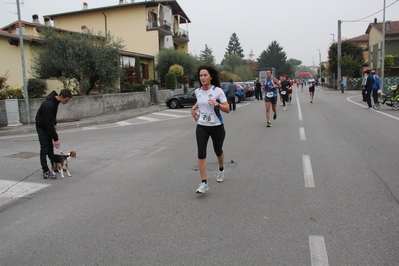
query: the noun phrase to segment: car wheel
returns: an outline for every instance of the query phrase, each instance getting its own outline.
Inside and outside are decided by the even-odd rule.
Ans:
[[[240,99],[236,94],[235,99],[235,103],[239,103],[240,101]]]
[[[171,100],[170,104],[170,108],[172,109],[176,109],[179,108],[179,104],[178,100],[174,99],[175,100]]]

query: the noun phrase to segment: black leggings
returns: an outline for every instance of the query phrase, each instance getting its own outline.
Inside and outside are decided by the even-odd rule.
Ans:
[[[44,173],[50,170],[48,168],[46,156],[51,160],[54,154],[53,140],[51,138],[48,132],[47,131],[40,128],[36,128],[37,130],[40,146],[40,162],[42,167],[43,173]]]
[[[225,138],[225,131],[224,126],[222,123],[221,125],[215,126],[207,126],[197,125],[196,132],[196,136],[198,151],[198,159],[206,159],[207,148],[207,144],[210,136],[212,138],[213,146],[216,156],[220,157],[223,153],[223,148],[222,150],[224,140]]]

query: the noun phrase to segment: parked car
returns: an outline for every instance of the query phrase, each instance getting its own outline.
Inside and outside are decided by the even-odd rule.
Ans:
[[[246,97],[250,97],[254,96],[254,83],[252,82],[253,83],[247,82],[237,82],[244,90]]]
[[[237,88],[235,99],[235,102],[238,103],[246,98],[245,93],[243,89],[240,84],[235,83],[235,84]],[[227,97],[228,85],[231,83],[221,83],[221,86]]]
[[[172,109],[175,109],[183,107],[190,107],[194,106],[197,100],[195,94],[195,89],[185,94],[179,94],[168,97],[166,101],[165,102],[168,107]]]

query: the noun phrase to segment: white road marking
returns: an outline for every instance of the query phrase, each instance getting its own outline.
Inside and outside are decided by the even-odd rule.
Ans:
[[[136,118],[139,119],[145,120],[151,122],[160,121],[160,119],[153,118],[145,116],[140,116]]]
[[[7,180],[0,180],[0,207],[13,202],[17,200],[25,197],[28,195],[50,186],[49,184],[36,183],[26,182],[22,182]]]
[[[371,110],[384,115],[388,117],[392,118],[399,121],[399,118],[385,113],[384,112],[372,109]],[[347,100],[351,102],[364,108],[366,108],[366,106],[362,104],[356,102],[350,99],[351,98],[356,97],[358,96],[350,96],[352,97],[348,97]],[[382,104],[379,106],[383,106]]]
[[[131,123],[124,121],[118,121],[120,122],[116,122],[116,124],[122,126],[126,126],[131,125]]]
[[[159,148],[151,153],[145,156],[146,157],[151,157],[157,153],[158,153],[167,148],[168,147],[163,147]]]
[[[154,115],[158,115],[172,117],[179,118],[184,117],[186,116],[171,114],[163,113],[157,112],[159,113],[153,113]]]
[[[93,130],[97,129],[97,126],[93,126],[95,125],[92,126],[82,127],[82,130]]]
[[[309,155],[302,155],[303,165],[304,178],[305,182],[305,187],[314,188],[315,186],[313,174],[310,157]]]
[[[296,88],[296,97],[297,103],[298,113],[298,117],[299,121],[303,121],[303,120],[300,104],[298,94],[298,88]]]
[[[301,127],[299,128],[300,140],[306,140],[306,137],[304,127]]]
[[[169,112],[185,113],[190,113],[190,110],[192,109],[175,110],[177,109],[168,109],[164,111]]]
[[[327,252],[325,244],[324,238],[325,237],[321,236],[310,235],[309,238],[310,251],[311,259],[311,265],[314,266],[329,266]]]

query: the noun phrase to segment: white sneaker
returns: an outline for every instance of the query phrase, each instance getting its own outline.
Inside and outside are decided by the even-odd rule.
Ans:
[[[204,193],[209,190],[209,188],[208,183],[204,183],[202,182],[199,186],[197,190],[196,189],[196,193]]]
[[[286,108],[286,107],[284,107],[283,109],[285,112]]]
[[[218,171],[218,173],[216,178],[217,182],[223,182],[224,180],[225,175],[225,171],[223,168],[223,171]]]

